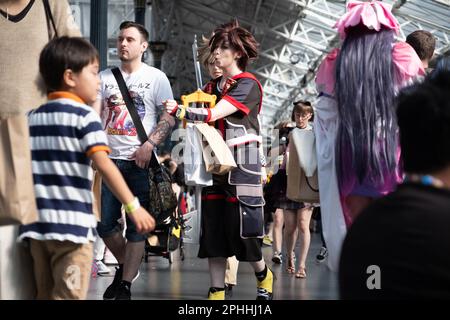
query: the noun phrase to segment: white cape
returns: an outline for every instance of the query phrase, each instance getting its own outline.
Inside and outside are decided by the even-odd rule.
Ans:
[[[323,234],[328,251],[328,266],[333,271],[338,271],[341,247],[347,230],[340,201],[338,188],[335,155],[335,143],[338,127],[338,114],[335,100],[326,96],[321,96],[316,104],[314,120],[314,127],[316,140],[316,144],[318,167],[318,173]]]

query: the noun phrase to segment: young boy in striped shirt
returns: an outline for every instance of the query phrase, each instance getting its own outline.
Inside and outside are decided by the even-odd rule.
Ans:
[[[29,113],[30,138],[34,184],[39,215],[39,221],[21,227],[19,240],[29,239],[34,268],[38,299],[86,299],[93,256],[93,242],[96,236],[96,219],[93,213],[91,188],[93,175],[91,161],[100,173],[110,189],[124,205],[127,213],[136,225],[138,232],[147,233],[154,229],[155,222],[149,213],[141,207],[137,198],[131,193],[118,169],[108,157],[109,149],[99,116],[89,105],[96,100],[100,81],[98,74],[98,52],[88,41],[81,38],[60,37],[49,42],[41,53],[39,63],[40,72],[47,86],[49,102]]]

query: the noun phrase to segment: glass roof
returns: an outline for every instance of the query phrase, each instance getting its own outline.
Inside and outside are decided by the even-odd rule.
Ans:
[[[195,91],[196,85],[192,51],[192,45],[195,35],[200,40],[202,35],[208,36],[215,27],[236,17],[242,25],[253,33],[260,44],[260,57],[247,69],[259,78],[264,88],[264,96],[261,120],[264,134],[270,134],[270,128],[278,122],[289,118],[292,106],[292,102],[301,98],[314,101],[317,94],[314,83],[315,73],[324,56],[340,43],[333,25],[344,12],[347,1],[339,0],[330,1],[318,0],[151,0],[149,8],[147,26],[151,31],[151,41],[163,41],[167,43],[167,49],[163,55],[162,68],[171,81],[175,97]],[[393,7],[393,12],[401,26],[398,40],[405,40],[406,36],[414,30],[423,29],[432,33],[437,39],[435,55],[441,55],[450,52],[450,0],[384,0]],[[133,18],[129,8],[133,6],[133,1],[109,0],[109,5],[117,15],[124,10],[129,13],[127,19]],[[112,32],[114,25],[120,22],[119,18],[109,14],[108,30]],[[72,0],[71,3],[90,3],[85,0]],[[204,70],[203,79],[208,79]]]
[[[243,26],[251,30],[260,44],[260,58],[249,67],[249,71],[255,74],[263,84],[264,92],[262,123],[266,135],[276,122],[289,118],[292,102],[299,98],[315,100],[316,93],[314,83],[314,75],[319,64],[325,55],[340,43],[336,31],[333,27],[336,21],[345,11],[346,1],[304,0],[224,0],[216,1],[196,0],[170,1],[154,0],[152,7],[155,29],[154,36],[161,37],[156,29],[169,28],[168,37],[159,39],[169,43],[169,48],[165,55],[165,72],[173,73],[175,96],[195,90],[191,85],[195,84],[191,45],[195,34],[199,38],[203,35],[208,36],[215,26],[236,17]],[[399,40],[404,40],[409,33],[418,29],[424,29],[434,34],[437,39],[436,54],[440,55],[449,51],[450,22],[450,10],[449,1],[419,0],[383,1],[393,6],[393,11],[401,26]],[[163,15],[166,21],[160,20]]]

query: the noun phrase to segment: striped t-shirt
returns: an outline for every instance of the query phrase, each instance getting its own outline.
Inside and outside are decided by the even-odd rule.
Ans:
[[[89,156],[98,151],[111,151],[107,145],[107,137],[102,129],[100,117],[92,108],[84,104],[80,98],[68,92],[55,92],[49,95],[50,102],[29,113],[30,141],[32,156],[32,167],[35,193],[39,215],[38,222],[21,227],[19,239],[30,238],[38,240],[50,240],[69,241],[77,243],[85,243],[95,240],[96,233],[95,229],[97,222],[93,213],[91,188],[93,173],[91,168]]]

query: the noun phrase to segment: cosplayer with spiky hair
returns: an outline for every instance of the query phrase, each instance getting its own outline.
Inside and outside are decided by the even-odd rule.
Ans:
[[[264,220],[263,209],[264,203],[261,180],[262,162],[258,154],[262,140],[258,118],[262,106],[263,90],[261,84],[251,73],[245,72],[249,62],[257,58],[259,45],[251,33],[239,25],[237,19],[216,27],[209,42],[210,51],[213,52],[215,65],[224,73],[212,82],[212,86],[205,85],[205,91],[209,92],[209,88],[220,99],[214,108],[191,108],[180,105],[174,100],[163,101],[167,112],[174,115],[179,119],[194,122],[209,122],[214,121],[228,147],[231,149],[238,167],[223,175],[213,174],[213,185],[203,188],[202,193],[201,236],[198,257],[208,259],[210,278],[210,286],[207,299],[216,300],[225,300],[224,276],[225,278],[226,257],[236,256],[239,261],[248,261],[255,272],[257,287],[257,300],[271,300],[273,296],[273,273],[264,261],[261,247],[264,234]],[[201,55],[201,61],[205,61]]]
[[[341,245],[347,228],[362,210],[374,199],[391,192],[402,178],[402,173],[399,164],[400,152],[394,98],[399,89],[425,73],[421,62],[413,48],[404,42],[396,43],[394,37],[400,26],[390,11],[390,7],[378,1],[365,2],[353,1],[347,4],[347,13],[340,18],[335,25],[343,42],[340,49],[334,49],[324,60],[318,70],[316,82],[320,96],[317,106],[315,122],[316,140],[318,156],[320,197],[325,240],[329,247],[329,264],[332,269],[336,269]]]

